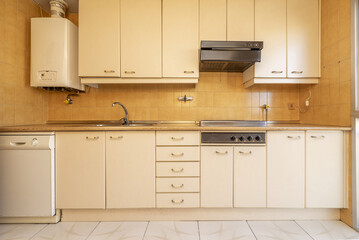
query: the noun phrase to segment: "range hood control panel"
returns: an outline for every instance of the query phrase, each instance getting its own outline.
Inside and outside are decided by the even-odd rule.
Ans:
[[[204,144],[265,144],[266,142],[266,136],[265,132],[202,132],[201,135],[201,143]]]

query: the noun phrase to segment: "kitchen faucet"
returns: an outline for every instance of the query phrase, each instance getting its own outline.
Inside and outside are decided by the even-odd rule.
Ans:
[[[128,116],[128,112],[126,108],[122,103],[118,102],[113,102],[112,107],[113,107],[117,104],[121,106],[124,110],[126,115],[126,117],[120,119],[121,122],[123,120],[124,121],[123,125],[128,125],[129,123]]]

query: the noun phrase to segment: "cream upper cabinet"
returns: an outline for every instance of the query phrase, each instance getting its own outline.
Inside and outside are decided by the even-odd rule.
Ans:
[[[94,0],[79,0],[79,26],[79,77],[120,77],[120,0],[106,0],[106,5],[102,1]]]
[[[61,209],[105,209],[105,132],[60,132],[56,134],[56,208]]]
[[[227,6],[226,4],[227,0],[200,0],[200,40],[209,40],[226,41],[226,37],[227,33],[226,31],[227,27],[226,18],[227,10]]]
[[[233,207],[233,147],[206,146],[201,148],[201,207],[207,208],[210,207],[229,207],[229,208]]]
[[[344,154],[343,131],[307,131],[306,136],[306,208],[344,208]]]
[[[304,131],[282,132],[284,131],[269,131],[267,134],[267,207],[272,208],[304,208],[305,190],[305,135]]]
[[[266,146],[251,147],[240,146],[242,147],[234,147],[234,207],[245,207],[266,208]]]
[[[163,7],[162,11],[163,23],[163,77],[185,77],[194,78],[199,76],[199,4],[198,0],[163,0]]]
[[[264,41],[264,46],[261,52],[261,62],[255,64],[255,77],[276,77],[274,78],[286,77],[286,0],[255,0],[255,41]]]
[[[121,75],[123,78],[136,77],[161,77],[162,73],[161,62],[161,0],[121,0]]]
[[[254,30],[255,4],[255,0],[227,0],[227,41],[254,41]]]
[[[287,0],[287,40],[288,58],[287,73],[288,77],[296,78],[313,77],[320,77],[320,67],[319,40],[320,42],[319,33],[319,5],[318,0]]]
[[[122,131],[120,132],[106,132],[106,184],[107,208],[155,208],[155,131]]]

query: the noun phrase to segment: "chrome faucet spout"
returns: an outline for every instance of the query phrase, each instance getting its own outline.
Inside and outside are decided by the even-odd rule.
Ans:
[[[124,121],[124,125],[128,125],[129,123],[129,121],[128,112],[126,108],[122,103],[118,102],[113,102],[112,105],[112,107],[115,107],[115,105],[120,105],[123,109],[125,113],[126,117],[124,118],[120,119],[122,120],[123,119]]]

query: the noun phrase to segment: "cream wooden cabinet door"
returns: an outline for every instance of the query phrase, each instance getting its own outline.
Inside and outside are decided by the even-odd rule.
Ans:
[[[79,26],[79,77],[120,77],[120,0],[106,0],[105,5],[102,1],[94,0],[79,0]]]
[[[120,132],[106,132],[106,170],[107,208],[155,208],[155,131],[134,131],[128,132],[122,131]]]
[[[279,131],[269,131],[267,134],[267,207],[272,208],[304,208],[305,191],[304,187],[305,183],[305,136],[304,131],[295,131],[291,132]]]
[[[227,12],[227,0],[200,0],[200,40],[209,40],[226,41],[226,36],[227,22],[226,18]]]
[[[60,132],[56,134],[56,209],[105,209],[105,132]]]
[[[255,41],[264,41],[264,46],[261,52],[261,62],[255,64],[255,77],[263,77],[286,78],[286,0],[255,0]]]
[[[121,0],[121,75],[123,78],[140,77],[161,77],[162,73],[161,64],[161,0]]]
[[[266,208],[266,146],[250,147],[244,147],[234,147],[234,207],[245,207]]]
[[[255,4],[255,0],[227,0],[227,41],[254,41],[254,30]]]
[[[287,67],[288,71],[287,76],[293,78],[320,77],[320,69],[319,62],[320,64],[319,43],[320,39],[319,37],[320,33],[319,20],[319,4],[318,0],[287,0],[287,44],[288,58]]]
[[[162,11],[163,21],[163,77],[186,77],[193,78],[199,76],[199,8],[199,4],[198,0],[163,0],[163,7]]]
[[[307,131],[306,136],[306,208],[344,208],[344,152],[343,131]]]
[[[207,208],[210,207],[233,207],[233,147],[205,146],[201,148],[201,207]]]

